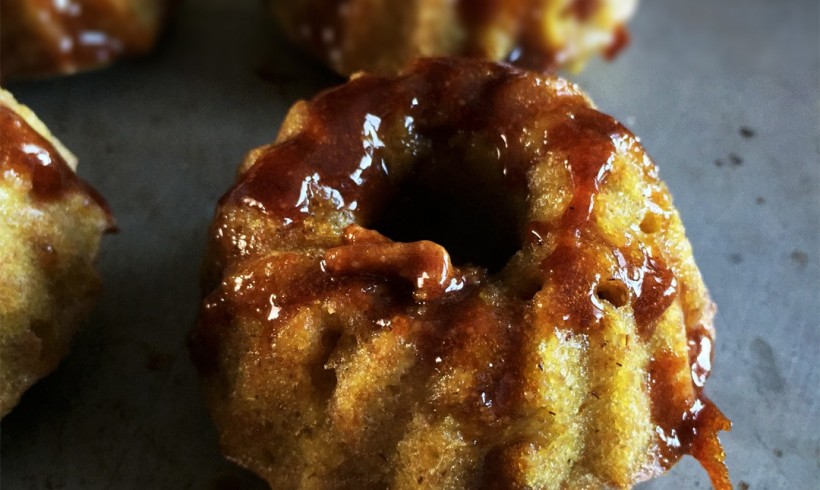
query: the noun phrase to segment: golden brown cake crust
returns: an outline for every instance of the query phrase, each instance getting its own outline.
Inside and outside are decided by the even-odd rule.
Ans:
[[[103,199],[90,187],[74,174],[75,159],[49,132],[29,109],[17,103],[8,92],[0,90],[0,299],[0,417],[9,412],[29,386],[53,370],[68,351],[70,340],[91,305],[100,284],[92,265],[101,234],[113,227],[113,220]]]
[[[269,0],[274,15],[288,38],[320,59],[337,72],[346,75],[359,71],[374,73],[393,74],[413,59],[424,56],[463,55],[500,61],[505,60],[530,69],[545,70],[560,67],[579,68],[591,54],[600,53],[611,59],[629,40],[625,24],[635,9],[637,0],[409,0],[398,2],[391,0]]]
[[[38,77],[71,73],[105,66],[119,57],[142,54],[150,50],[158,37],[170,6],[176,0],[73,0],[59,1],[23,0],[0,0],[2,15],[0,19],[0,64],[0,74],[5,78]]]
[[[395,79],[364,75],[292,108],[276,143],[250,152],[235,186],[222,198],[212,229],[206,279],[207,296],[190,344],[226,455],[263,476],[275,488],[623,488],[663,472],[686,453],[702,462],[718,489],[730,488],[717,433],[730,423],[701,392],[711,364],[713,308],[667,190],[636,138],[615,120],[595,110],[578,88],[558,78],[544,77],[487,61],[433,59],[418,61]]]

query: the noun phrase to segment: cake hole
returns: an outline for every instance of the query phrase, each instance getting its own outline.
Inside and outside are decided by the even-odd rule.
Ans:
[[[431,164],[417,163],[413,173],[405,178],[383,206],[382,211],[370,226],[395,241],[406,242],[428,240],[444,246],[454,264],[479,266],[493,273],[498,272],[521,247],[521,216],[525,215],[523,198],[516,203],[516,192],[511,191],[501,175],[488,175],[487,169],[475,170],[468,162],[461,166],[441,162]]]
[[[661,215],[657,213],[651,212],[647,212],[644,217],[640,224],[640,228],[644,233],[651,234],[659,232],[663,223],[663,219]]]
[[[337,349],[341,336],[341,332],[332,330],[327,330],[322,334],[321,343],[322,352],[319,358],[315,364],[311,367],[311,381],[314,388],[321,398],[325,399],[330,398],[336,387],[337,383],[337,378],[335,369],[325,367],[331,356]]]
[[[615,279],[609,279],[597,285],[596,290],[596,294],[598,298],[611,304],[616,307],[622,307],[626,305],[629,300],[629,293],[627,287],[622,281]]]

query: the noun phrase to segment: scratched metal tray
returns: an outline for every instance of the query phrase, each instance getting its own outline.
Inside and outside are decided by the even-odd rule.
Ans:
[[[198,308],[198,272],[207,226],[217,199],[230,183],[245,151],[272,140],[289,104],[340,81],[283,43],[256,0],[191,0],[186,3],[155,55],[102,71],[61,79],[10,85],[80,158],[80,173],[109,199],[122,231],[105,239],[99,266],[106,286],[96,310],[58,371],[29,391],[15,411],[2,421],[2,489],[265,488],[261,482],[221,458],[184,342]],[[818,1],[724,0],[645,0],[632,24],[633,44],[615,63],[594,62],[577,78],[603,110],[617,116],[641,136],[673,192],[704,276],[719,306],[716,369],[706,390],[736,424],[723,438],[729,467],[737,488],[820,488],[818,387],[820,300],[820,166],[818,162],[818,19]],[[641,487],[655,489],[709,487],[703,471],[688,457],[667,476]]]

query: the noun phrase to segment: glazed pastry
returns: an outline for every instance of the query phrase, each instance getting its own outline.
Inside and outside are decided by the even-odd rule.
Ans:
[[[0,74],[5,78],[34,77],[73,73],[107,65],[119,57],[142,54],[152,49],[162,27],[171,0],[1,0],[2,16],[0,22],[0,43],[2,47],[0,59]]]
[[[95,191],[75,175],[76,160],[28,108],[16,102],[8,92],[0,90],[0,299],[0,416],[7,414],[17,403],[22,393],[36,381],[53,371],[68,351],[71,338],[90,308],[99,288],[99,279],[92,265],[102,233],[113,228],[113,220],[105,202]]]
[[[611,117],[597,111],[577,87],[563,80],[484,61],[464,59],[421,59],[396,77],[362,76],[292,108],[275,143],[250,151],[234,187],[221,199],[211,231],[205,283],[208,292],[190,343],[226,456],[264,477],[273,488],[624,488],[662,473],[687,453],[701,461],[718,489],[731,489],[717,432],[731,425],[702,392],[711,364],[714,310],[666,187],[636,137]]]
[[[275,18],[289,39],[310,52],[340,74],[350,74],[361,70],[374,73],[393,74],[406,63],[420,56],[465,55],[500,61],[506,60],[527,68],[541,70],[563,67],[578,69],[591,54],[602,52],[608,57],[614,56],[629,41],[625,24],[634,11],[637,0],[412,0],[399,2],[388,0],[270,0]]]

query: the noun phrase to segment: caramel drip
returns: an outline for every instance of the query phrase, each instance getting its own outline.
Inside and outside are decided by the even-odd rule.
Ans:
[[[729,431],[732,426],[730,421],[705,395],[701,394],[699,399],[701,403],[694,415],[691,424],[687,426],[688,444],[687,452],[697,459],[709,476],[715,490],[731,490],[732,486],[728,470],[725,463],[725,454],[717,434],[722,431]]]
[[[32,197],[44,201],[53,201],[72,191],[86,195],[89,200],[104,210],[113,226],[113,218],[106,202],[92,187],[77,177],[60,154],[49,141],[32,128],[22,117],[6,106],[0,106],[0,171],[30,181]]]
[[[687,367],[687,359],[678,358],[670,354],[656,356],[651,362],[648,368],[653,419],[657,425],[656,431],[659,442],[659,464],[664,468],[669,468],[685,454],[690,454],[697,459],[707,472],[716,490],[728,490],[732,488],[727,469],[724,462],[724,452],[717,435],[721,431],[731,430],[731,423],[706,396],[696,384],[689,391],[676,385],[679,381],[674,373]]]
[[[408,282],[414,289],[413,296],[416,301],[428,301],[442,299],[446,293],[464,288],[464,277],[455,277],[455,272],[448,253],[442,246],[430,241],[422,241],[410,243],[397,243],[390,241],[380,235],[365,241],[358,240],[354,243],[348,238],[345,245],[327,250],[324,255],[324,267],[333,275],[374,275],[378,277],[396,277]],[[353,234],[358,232],[346,231],[345,235]]]
[[[608,61],[614,60],[622,51],[628,47],[631,41],[631,37],[629,31],[625,25],[621,25],[615,30],[613,39],[609,46],[605,50],[603,54],[604,58]]]
[[[633,302],[633,309],[640,334],[645,338],[649,338],[654,331],[654,325],[661,316],[671,305],[677,295],[677,282],[673,272],[660,259],[652,257],[642,250],[643,260],[639,265],[632,265],[632,270],[637,272],[629,275],[640,278],[640,290],[635,292]]]

